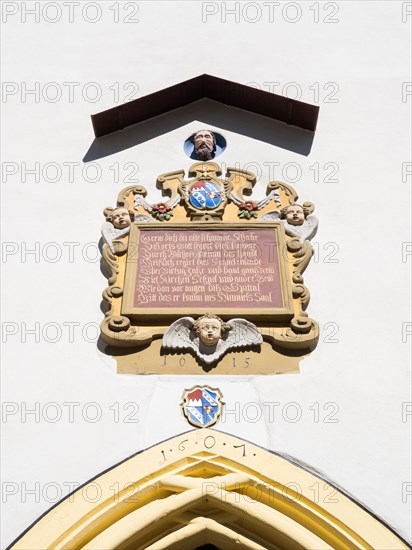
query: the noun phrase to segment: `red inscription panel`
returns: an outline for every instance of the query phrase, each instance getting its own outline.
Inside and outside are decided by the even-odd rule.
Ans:
[[[205,309],[210,308],[221,308],[240,309],[261,307],[266,308],[283,307],[282,300],[278,253],[275,230],[269,228],[241,230],[232,229],[212,230],[182,230],[178,229],[164,230],[148,230],[141,228],[139,233],[137,269],[133,305],[137,308],[184,308],[197,307]]]

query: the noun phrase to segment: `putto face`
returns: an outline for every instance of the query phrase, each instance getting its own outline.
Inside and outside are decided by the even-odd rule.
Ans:
[[[123,229],[129,226],[130,226],[131,222],[130,215],[127,209],[125,208],[116,208],[112,213],[111,217],[113,226],[118,229]]]
[[[217,319],[210,319],[207,318],[200,320],[199,325],[197,331],[201,342],[205,345],[211,346],[216,345],[220,338],[222,329],[221,324]]]
[[[293,205],[288,207],[286,214],[286,220],[290,225],[299,226],[303,224],[305,220],[305,217],[304,212],[302,207],[298,205]]]

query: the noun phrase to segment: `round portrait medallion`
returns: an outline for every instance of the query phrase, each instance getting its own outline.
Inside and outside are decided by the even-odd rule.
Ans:
[[[210,130],[202,129],[204,130],[199,130],[189,136],[184,143],[184,151],[192,160],[208,161],[212,160],[216,157],[223,153],[226,147],[226,140],[220,133]]]

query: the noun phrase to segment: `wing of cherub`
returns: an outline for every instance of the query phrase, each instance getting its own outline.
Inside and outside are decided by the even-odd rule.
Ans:
[[[199,349],[195,348],[195,350],[199,358],[209,364],[215,362],[232,348],[246,347],[261,344],[263,340],[258,328],[252,323],[244,319],[237,318],[227,321],[230,328],[226,335],[220,339],[216,347],[205,346],[200,343]]]
[[[184,317],[173,322],[164,334],[162,341],[163,347],[175,349],[190,349],[197,351],[198,347],[194,341],[196,337],[192,330],[194,319],[191,317]]]
[[[235,318],[228,321],[230,329],[225,339],[226,349],[252,346],[261,344],[263,340],[260,332],[257,326],[247,320],[240,318]]]
[[[258,218],[259,221],[269,222],[278,221],[280,220],[280,216],[281,214],[279,210],[273,210],[267,212]]]
[[[116,253],[113,245],[114,240],[129,234],[130,228],[131,227],[127,227],[122,229],[116,229],[111,222],[105,222],[102,226],[101,230],[102,236],[104,240],[108,245],[113,253]]]
[[[148,202],[143,195],[136,195],[134,205],[136,209],[141,205],[143,206],[146,211],[151,212],[153,211],[153,205]],[[169,206],[173,210],[177,204],[180,202],[181,198],[178,194],[168,200],[164,201],[165,204]]]
[[[313,238],[317,231],[318,225],[318,219],[313,215],[309,215],[305,220],[303,224],[299,226],[295,226],[290,224],[283,220],[284,224],[285,231],[288,236],[298,237],[302,244],[305,240],[309,240]]]
[[[143,214],[136,214],[134,217],[134,221],[138,223],[152,223],[156,221],[150,216]]]
[[[280,196],[277,190],[278,189],[274,189],[264,198],[259,201],[254,201],[257,206],[257,211],[262,209],[274,198],[276,205],[280,205]],[[246,199],[240,198],[232,191],[230,195],[231,200],[238,206],[245,202]]]

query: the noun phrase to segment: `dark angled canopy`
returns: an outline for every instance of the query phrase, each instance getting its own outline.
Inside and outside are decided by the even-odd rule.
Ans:
[[[315,131],[319,111],[319,107],[244,85],[205,74],[194,78],[96,114],[91,116],[95,136],[100,137],[163,114],[205,98],[230,106],[235,107],[311,131]]]

